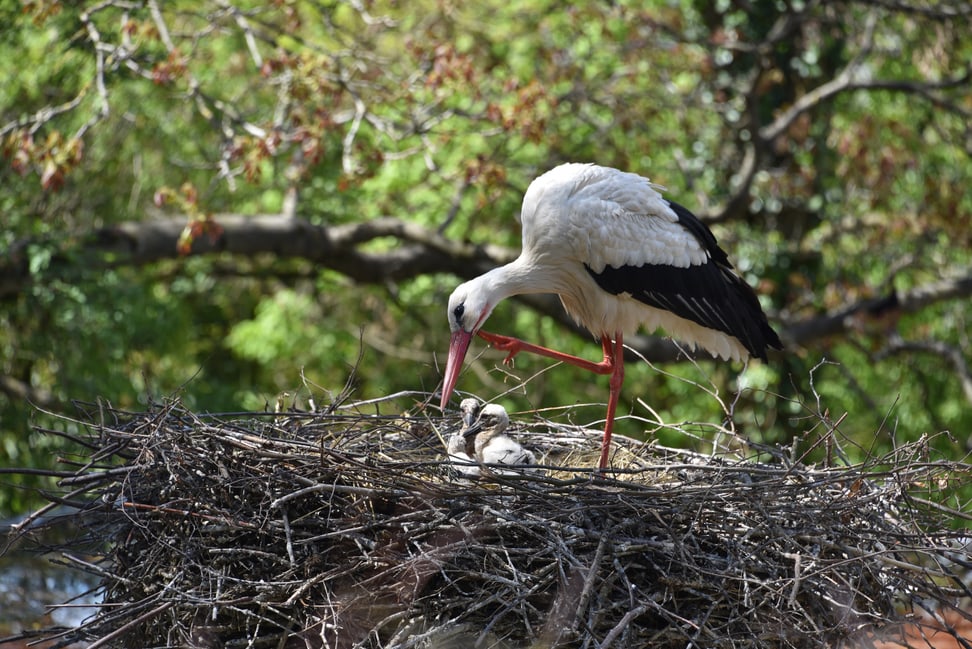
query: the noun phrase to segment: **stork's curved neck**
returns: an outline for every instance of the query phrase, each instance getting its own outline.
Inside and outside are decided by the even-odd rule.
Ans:
[[[557,292],[557,286],[560,282],[556,273],[552,273],[548,267],[534,264],[522,255],[515,260],[503,266],[490,270],[479,278],[484,291],[490,298],[490,302],[494,305],[502,300],[516,295]]]
[[[475,441],[475,452],[481,456],[484,449],[497,437],[503,434],[505,432],[498,426],[494,426],[483,430],[477,434]]]

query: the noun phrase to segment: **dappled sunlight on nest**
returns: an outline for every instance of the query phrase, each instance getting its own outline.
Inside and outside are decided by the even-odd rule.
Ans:
[[[900,621],[939,610],[958,616],[968,602],[958,537],[944,529],[949,495],[969,485],[968,465],[929,460],[924,443],[854,466],[808,466],[763,448],[758,457],[741,442],[732,451],[701,454],[618,437],[613,454],[613,474],[594,476],[601,433],[514,413],[510,433],[537,456],[543,471],[477,480],[463,478],[445,456],[443,441],[460,426],[457,415],[429,416],[412,400],[413,416],[391,401],[352,404],[328,411],[198,415],[170,402],[144,414],[92,407],[82,418],[87,435],[70,474],[62,475],[60,501],[78,510],[71,516],[88,534],[84,545],[72,544],[66,560],[100,578],[106,598],[99,614],[78,628],[58,633],[60,639],[124,646],[263,647],[855,647],[901,637]]]

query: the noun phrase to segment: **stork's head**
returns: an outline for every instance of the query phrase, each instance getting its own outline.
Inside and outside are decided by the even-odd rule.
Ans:
[[[445,407],[454,388],[472,337],[476,334],[492,311],[495,303],[490,302],[485,275],[458,286],[450,297],[447,314],[451,331],[451,338],[441,398],[441,407]]]
[[[505,432],[509,424],[509,417],[504,407],[498,404],[487,404],[479,411],[478,417],[474,423],[461,433],[466,437],[477,436],[480,445],[486,442],[490,439]]]
[[[499,404],[488,404],[482,407],[479,417],[482,429],[490,431],[494,436],[505,432],[509,424],[509,417],[504,407]]]
[[[471,427],[478,418],[482,407],[482,405],[478,399],[474,398],[466,398],[461,401],[460,408],[461,419],[465,428]]]

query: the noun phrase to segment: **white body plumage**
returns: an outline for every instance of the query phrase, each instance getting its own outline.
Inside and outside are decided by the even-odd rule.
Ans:
[[[488,404],[482,408],[478,419],[474,446],[476,460],[485,465],[497,465],[501,464],[522,466],[536,464],[535,456],[506,434],[509,423],[509,418],[505,409],[498,404]],[[512,472],[490,467],[490,471],[501,474],[508,474]]]
[[[523,227],[523,252],[506,273],[535,275],[538,268],[547,268],[546,275],[559,278],[558,292],[568,314],[598,337],[613,336],[615,332],[632,333],[642,326],[651,331],[661,328],[673,337],[727,359],[747,358],[748,354],[740,342],[668,311],[647,305],[633,297],[630,291],[615,296],[601,288],[584,266],[599,274],[607,267],[641,267],[646,264],[684,268],[705,264],[711,256],[692,233],[679,224],[678,217],[648,178],[610,168],[574,163],[559,166],[536,179],[524,196],[521,220]]]

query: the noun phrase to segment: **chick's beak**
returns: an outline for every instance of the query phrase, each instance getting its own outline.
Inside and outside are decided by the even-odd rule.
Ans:
[[[474,436],[480,432],[483,428],[483,424],[482,420],[478,420],[461,432],[464,438],[468,438]]]
[[[466,354],[472,339],[473,333],[460,329],[452,334],[444,377],[440,407],[445,408],[454,389]]]

